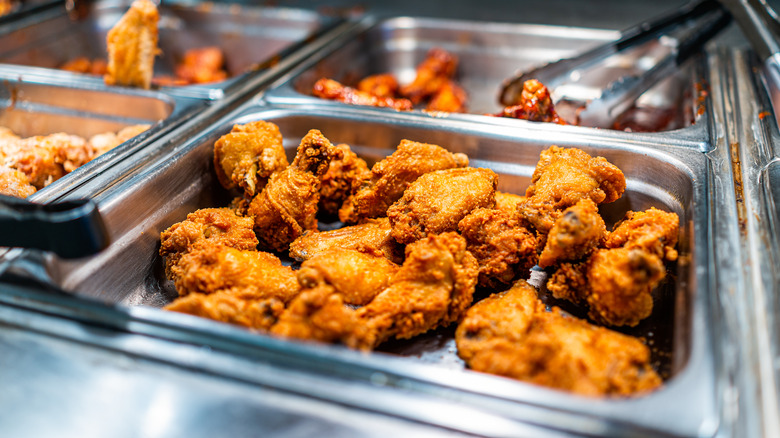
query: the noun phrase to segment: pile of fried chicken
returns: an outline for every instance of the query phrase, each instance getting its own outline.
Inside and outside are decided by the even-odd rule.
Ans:
[[[592,157],[580,149],[552,146],[542,152],[525,197],[497,191],[498,175],[490,169],[469,167],[469,157],[432,144],[403,140],[393,153],[370,167],[345,144],[334,145],[320,132],[312,129],[301,141],[292,163],[288,164],[278,126],[263,120],[236,126],[214,144],[214,164],[219,182],[226,188],[241,193],[228,207],[199,209],[161,233],[160,255],[164,257],[166,276],[175,283],[179,296],[164,308],[238,325],[277,336],[340,344],[368,351],[391,339],[405,339],[455,323],[457,352],[469,368],[586,395],[626,396],[655,389],[663,383],[650,364],[650,349],[637,339],[547,307],[527,280],[536,265],[548,271],[547,289],[553,296],[586,306],[594,323],[613,326],[634,325],[652,313],[652,290],[666,277],[666,263],[677,258],[678,215],[655,209],[629,213],[609,232],[597,206],[620,199],[627,185],[622,171],[602,157]],[[318,231],[318,218],[337,216],[344,226],[330,231]],[[283,264],[279,256],[300,261],[298,270]],[[477,287],[493,293],[474,304]]]
[[[149,125],[131,125],[117,132],[108,132],[95,135],[87,139],[79,136],[61,133],[23,138],[17,135],[10,129],[0,126],[0,194],[21,198],[25,198],[98,156],[148,129]]]

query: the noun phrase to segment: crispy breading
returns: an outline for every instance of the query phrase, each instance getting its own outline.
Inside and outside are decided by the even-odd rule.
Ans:
[[[278,319],[284,309],[284,304],[276,298],[271,298],[260,300],[249,299],[234,295],[229,292],[219,292],[211,294],[192,293],[176,299],[171,303],[164,307],[165,310],[188,314],[263,331],[267,331]]]
[[[154,58],[159,52],[158,45],[158,29],[159,13],[154,2],[147,0],[134,0],[129,9],[109,31],[107,35],[108,64],[104,82],[109,85],[119,85],[149,89],[151,85],[154,71]]]
[[[323,251],[333,248],[353,249],[372,254],[382,256],[397,264],[402,263],[404,258],[404,248],[391,235],[392,230],[388,217],[370,219],[358,225],[348,226],[329,231],[319,232],[314,230],[308,231],[291,243],[289,249],[289,255],[298,260],[306,260]]]
[[[585,257],[602,244],[607,235],[606,227],[603,219],[599,214],[597,205],[589,198],[585,198],[563,211],[563,213],[555,222],[547,237],[545,246],[539,257],[538,265],[544,268],[566,261],[576,261]]]

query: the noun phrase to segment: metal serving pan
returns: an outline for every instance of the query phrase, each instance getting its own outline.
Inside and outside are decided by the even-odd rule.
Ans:
[[[538,25],[495,23],[408,17],[399,17],[377,20],[369,17],[356,32],[332,43],[329,47],[291,72],[266,93],[267,101],[279,104],[301,104],[344,105],[340,103],[319,99],[311,95],[312,86],[319,78],[328,77],[352,86],[368,74],[393,73],[401,84],[413,81],[416,67],[432,47],[440,47],[459,57],[457,81],[467,91],[469,116],[454,113],[448,116],[457,119],[475,119],[481,122],[518,126],[516,120],[483,116],[499,113],[503,107],[498,100],[502,82],[518,71],[577,54],[618,37],[618,32],[593,29]],[[638,106],[656,110],[643,109],[636,114],[657,119],[657,130],[665,131],[687,127],[700,117],[697,84],[702,85],[696,60],[692,61],[674,75],[658,83],[639,98]],[[670,50],[662,43],[644,45],[620,56],[615,56],[596,68],[593,78],[604,84],[626,74],[642,74]],[[583,87],[577,92],[584,93],[598,91]],[[442,117],[442,113],[435,113],[431,117]]]
[[[160,55],[155,60],[155,76],[173,76],[175,64],[187,49],[209,46],[217,46],[222,49],[226,60],[226,69],[232,78],[217,83],[176,87],[166,87],[170,93],[196,94],[211,98],[219,98],[231,84],[250,74],[252,70],[271,65],[277,58],[336,22],[335,19],[302,9],[263,7],[223,3],[164,2],[160,5],[159,38]],[[38,20],[29,20],[27,25],[0,29],[0,63],[56,69],[68,61],[78,57],[106,59],[106,34],[132,3],[128,0],[91,1],[86,17],[75,20],[70,18],[63,8],[60,14],[43,16]]]
[[[58,299],[60,304],[39,304],[42,309],[166,338],[186,340],[218,351],[230,343],[237,358],[251,357],[286,368],[302,366],[329,379],[347,378],[361,389],[395,389],[390,397],[363,397],[357,402],[348,393],[328,393],[315,395],[362,409],[368,409],[475,434],[513,434],[509,424],[482,423],[439,414],[434,410],[414,408],[422,397],[498,415],[514,425],[521,424],[542,430],[574,433],[689,436],[713,434],[718,427],[717,364],[711,335],[717,324],[711,321],[708,298],[710,255],[706,242],[709,219],[706,158],[696,147],[623,140],[576,128],[527,123],[521,129],[442,119],[433,125],[412,114],[390,113],[377,109],[334,107],[325,114],[320,105],[290,108],[267,106],[252,102],[164,155],[134,176],[117,183],[95,197],[114,243],[98,256],[72,262],[47,257],[43,264],[29,251],[6,263],[31,272],[39,279],[82,299]],[[261,119],[279,124],[290,155],[308,129],[319,129],[334,142],[346,142],[371,162],[389,154],[402,138],[431,142],[469,155],[473,166],[488,167],[499,173],[499,190],[522,193],[528,184],[540,152],[551,144],[581,148],[592,154],[604,156],[624,171],[629,189],[620,201],[602,208],[608,222],[617,221],[627,209],[637,210],[656,206],[680,215],[679,262],[670,267],[669,280],[656,290],[654,316],[627,332],[644,338],[651,344],[655,365],[667,379],[664,387],[654,393],[632,399],[589,399],[467,370],[455,354],[451,330],[444,329],[404,342],[391,342],[369,355],[334,346],[281,340],[212,321],[156,310],[177,295],[164,277],[159,252],[159,233],[197,208],[228,205],[229,195],[217,185],[212,166],[212,147],[217,138],[228,132],[233,124]],[[227,376],[236,371],[228,363],[214,371]],[[394,397],[411,400],[399,403]]]

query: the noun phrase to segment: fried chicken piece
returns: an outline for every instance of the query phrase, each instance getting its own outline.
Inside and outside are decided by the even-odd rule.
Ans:
[[[86,159],[85,142],[82,138],[61,133],[57,133],[46,136],[37,136],[26,138],[21,138],[9,135],[0,140],[0,156],[6,166],[13,168],[25,174],[30,182],[36,189],[40,189],[67,174],[64,164],[68,164],[69,169],[72,169]]]
[[[283,266],[280,259],[272,254],[253,250],[242,250],[208,242],[200,242],[182,256],[177,265],[178,277],[175,284],[180,296],[196,293],[209,294],[219,292],[227,292],[234,296],[252,300],[259,300],[274,298],[287,302],[299,292],[300,288],[294,271],[288,266]]]
[[[431,48],[426,57],[417,67],[416,72],[416,76],[413,82],[401,87],[400,94],[410,99],[412,103],[416,105],[440,91],[443,86],[453,78],[456,72],[458,61],[457,57],[443,49],[439,48]]]
[[[245,197],[250,199],[262,191],[271,175],[288,167],[289,165],[283,145],[283,139],[278,126],[270,122],[262,121],[255,121],[241,125],[237,124],[232,127],[231,132],[220,137],[214,144],[214,162],[216,174],[221,185],[227,189],[238,187],[243,191]]]
[[[369,329],[367,337],[361,340],[360,348],[374,348],[390,338],[405,339],[460,320],[471,304],[479,271],[477,261],[466,249],[466,240],[455,232],[429,236],[407,246],[405,262],[393,278],[390,286],[379,294],[367,305],[358,309],[356,313]]]
[[[459,113],[464,113],[468,110],[466,104],[468,99],[466,91],[452,80],[447,80],[439,90],[435,93],[426,107],[427,111],[437,111]]]
[[[206,208],[190,213],[184,221],[175,224],[161,233],[161,245],[159,255],[165,258],[165,269],[167,278],[175,281],[179,278],[180,272],[177,265],[182,256],[191,250],[196,243],[205,241],[212,245],[222,245],[242,250],[255,250],[259,242],[253,230],[254,222],[252,218],[238,216],[229,208]]]
[[[394,75],[388,73],[384,74],[371,75],[364,78],[358,83],[357,88],[360,91],[370,94],[379,98],[394,98],[399,90],[399,85]]]
[[[535,384],[588,396],[632,396],[654,390],[662,385],[662,380],[651,366],[649,349],[637,339],[563,314],[557,307],[548,312],[532,286],[521,279],[508,291],[492,295],[474,305],[456,330],[456,343],[459,355],[472,370],[509,377]]]
[[[134,0],[129,9],[109,31],[107,35],[108,61],[107,71],[103,81],[108,85],[119,85],[149,89],[152,81],[154,66],[154,58],[160,52],[157,46],[158,40],[158,29],[159,13],[155,4],[149,0]]]
[[[534,233],[521,226],[514,211],[484,208],[480,208],[473,211],[459,222],[458,229],[467,242],[467,250],[473,254],[478,261],[479,269],[479,285],[496,289],[506,287],[519,277],[528,278],[531,269],[537,262],[537,239]]]
[[[626,182],[622,171],[602,157],[592,157],[580,149],[552,146],[541,153],[540,159],[532,176],[532,182],[526,192],[527,199],[518,204],[518,212],[522,220],[537,230],[541,235],[546,236],[556,220],[563,214],[563,210],[575,204],[582,199],[589,198],[597,204],[608,203],[617,200],[625,190]]]
[[[422,175],[405,190],[401,199],[394,203],[386,212],[393,229],[391,234],[399,243],[408,244],[432,234],[439,234],[444,232],[457,230],[458,222],[476,208],[493,208],[495,201],[495,191],[498,181],[496,173],[489,169],[465,167],[434,171]]]
[[[342,158],[331,160],[328,170],[321,179],[319,211],[325,215],[336,216],[339,210],[344,203],[358,188],[362,181],[370,177],[371,173],[365,161],[357,156],[346,143],[335,146],[342,152]]]
[[[0,17],[9,13],[13,10],[15,6],[15,2],[11,0],[0,0]]]
[[[127,126],[116,133],[110,132],[98,134],[90,137],[87,143],[91,150],[92,158],[96,157],[108,151],[149,129],[150,125],[144,124]]]
[[[564,125],[568,124],[556,113],[548,88],[535,79],[531,79],[524,82],[519,102],[515,105],[505,107],[498,117],[504,117],[559,124]]]
[[[67,62],[60,67],[60,69],[73,72],[101,76],[106,74],[107,70],[107,62],[103,59],[99,59],[99,58],[92,60],[86,57],[78,57]]]
[[[674,213],[666,212],[652,207],[648,210],[637,212],[629,211],[621,221],[615,225],[614,229],[609,235],[605,243],[606,248],[626,247],[631,248],[640,248],[668,261],[673,261],[677,259],[677,252],[675,248],[679,229],[679,217]]]
[[[297,273],[298,282],[304,288],[310,289],[322,284],[327,284],[331,286],[342,295],[344,303],[358,306],[367,304],[380,292],[386,288],[394,275],[400,267],[380,255],[365,253],[353,249],[333,248],[318,253],[303,263]]]
[[[187,314],[245,327],[262,331],[267,331],[276,323],[284,308],[283,302],[275,298],[259,300],[248,299],[236,296],[229,292],[219,292],[210,294],[193,293],[176,299],[162,309]]]
[[[189,84],[199,84],[217,82],[227,79],[228,73],[224,69],[225,60],[224,54],[220,48],[215,46],[196,48],[186,51],[181,62],[175,66],[175,74],[177,78]]]
[[[30,184],[29,180],[25,174],[17,170],[0,165],[0,194],[20,198],[25,198],[31,195],[37,191],[35,187]]]
[[[371,254],[381,256],[397,264],[402,263],[404,258],[404,248],[391,236],[392,229],[388,218],[371,219],[360,224],[323,232],[313,231],[308,231],[290,244],[289,255],[298,260],[307,260],[319,253],[333,248],[352,249]]]
[[[574,205],[564,210],[562,215],[556,220],[547,237],[545,246],[539,257],[538,265],[543,268],[549,267],[564,261],[576,261],[585,257],[603,243],[607,235],[605,223],[599,214],[597,205],[589,198],[583,198]]]
[[[434,171],[468,166],[468,159],[464,154],[458,153],[454,154],[437,145],[416,142],[408,140],[402,140],[394,153],[384,159],[374,164],[371,170],[371,177],[363,181],[354,196],[347,200],[338,215],[341,221],[347,223],[356,223],[364,219],[385,216],[388,208],[401,197],[409,185],[426,173]]]
[[[495,196],[495,209],[500,210],[505,210],[510,212],[515,215],[517,211],[517,204],[522,201],[523,201],[527,198],[524,196],[518,195],[504,192],[496,191]]]
[[[251,201],[247,212],[255,219],[255,229],[263,247],[283,253],[289,248],[289,244],[308,230],[316,230],[317,226],[316,212],[319,201],[320,177],[327,171],[331,159],[340,157],[341,152],[336,148],[317,130],[312,130],[302,139],[292,164],[282,171],[273,174],[260,194]]]
[[[313,85],[313,95],[320,98],[342,102],[347,104],[391,108],[401,111],[405,111],[413,109],[412,102],[407,99],[400,99],[389,97],[379,97],[369,93],[350,87],[344,85],[334,80],[326,78],[321,78]]]

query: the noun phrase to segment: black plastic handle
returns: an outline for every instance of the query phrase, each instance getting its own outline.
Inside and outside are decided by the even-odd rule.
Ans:
[[[30,248],[50,251],[64,258],[77,258],[94,254],[107,247],[110,241],[107,231],[96,205],[90,200],[79,200],[48,204],[36,204],[22,199],[0,195],[0,246]]]

